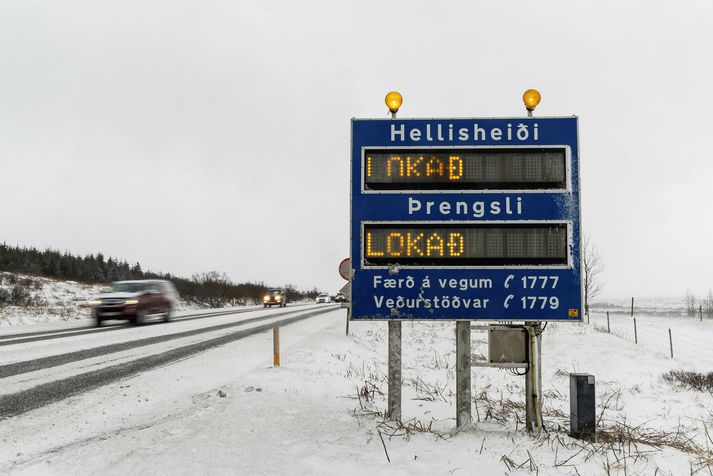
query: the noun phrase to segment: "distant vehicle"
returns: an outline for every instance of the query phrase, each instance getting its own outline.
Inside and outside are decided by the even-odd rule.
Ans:
[[[331,302],[331,298],[328,294],[322,293],[324,294],[319,294],[316,298],[316,302],[317,304],[322,303],[329,303]]]
[[[148,318],[160,316],[167,323],[170,319],[172,313],[178,305],[179,295],[172,282],[164,280],[138,280],[136,281],[120,281],[113,283],[109,289],[98,296],[89,303],[92,308],[92,314],[96,321],[97,326],[101,325],[102,321],[115,319],[126,320],[138,325],[144,324]]]
[[[287,303],[286,289],[280,288],[276,288],[274,289],[270,289],[263,298],[263,303],[264,307],[270,307],[273,305],[277,305],[280,307],[285,307]]]
[[[346,298],[343,293],[339,292],[338,292],[335,297],[334,300],[336,302],[346,302]]]

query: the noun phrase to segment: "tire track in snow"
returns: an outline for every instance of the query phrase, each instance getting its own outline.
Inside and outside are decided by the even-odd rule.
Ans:
[[[33,388],[8,395],[0,396],[0,420],[6,419],[107,384],[117,380],[129,377],[135,374],[190,357],[194,355],[241,339],[265,331],[270,330],[278,323],[283,326],[340,309],[334,305],[277,321],[243,330],[238,330],[229,334],[177,348],[161,353],[152,355],[127,362],[43,384]],[[293,314],[294,312],[278,314],[280,315]]]
[[[134,324],[126,323],[127,324],[113,325],[106,327],[81,327],[66,329],[40,331],[23,333],[0,335],[0,346],[4,346],[37,341],[54,339],[72,336],[134,328]],[[175,317],[171,319],[171,322],[181,322],[204,318],[258,311],[265,310],[260,307],[246,309],[241,309],[226,311],[220,311],[198,314],[189,314]],[[162,324],[161,320],[153,322],[147,322],[146,325]]]
[[[17,362],[0,366],[0,378],[31,372],[90,358],[156,344],[209,332],[241,326],[259,321],[301,312],[301,310],[292,310],[284,312],[270,314],[233,322],[194,329],[176,333],[138,339],[95,347],[87,349]]]

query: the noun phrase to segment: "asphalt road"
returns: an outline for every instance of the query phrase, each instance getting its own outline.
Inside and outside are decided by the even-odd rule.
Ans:
[[[0,336],[0,345],[9,346],[3,350],[11,354],[12,348],[21,348],[29,343],[42,345],[44,341],[61,339],[65,348],[72,348],[75,341],[77,349],[37,358],[26,358],[0,366],[0,419],[6,419],[135,374],[174,362],[273,328],[277,325],[284,326],[333,311],[339,306],[323,305],[279,310],[265,310],[260,308],[225,311],[210,314],[183,316],[168,324],[140,326],[114,326],[110,327],[48,331]],[[97,369],[88,371],[80,370],[75,374],[45,381],[39,378],[37,385],[13,391],[12,377],[26,375],[32,381],[32,373],[104,356],[106,364]],[[145,349],[155,346],[157,351],[115,364],[110,364],[112,355],[123,352]],[[113,331],[111,337],[115,342],[103,345],[87,344],[87,334],[103,333]],[[256,313],[256,315],[232,321],[216,323],[215,319],[225,319],[226,315]],[[161,349],[168,342],[180,344],[165,350]],[[142,333],[151,331],[156,336],[142,337]],[[197,321],[190,324],[180,324],[188,321]]]

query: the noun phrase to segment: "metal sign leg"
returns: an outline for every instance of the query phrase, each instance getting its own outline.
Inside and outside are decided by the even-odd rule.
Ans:
[[[528,333],[528,370],[525,376],[526,410],[526,423],[527,431],[531,433],[539,433],[542,428],[542,394],[541,371],[541,327],[540,322],[527,322],[526,326]]]
[[[460,428],[470,424],[472,420],[471,407],[471,367],[470,363],[471,349],[471,323],[467,321],[456,321],[456,328],[456,417],[457,427]]]
[[[389,321],[388,326],[388,400],[387,417],[396,420],[401,420],[401,349],[402,345],[401,332],[401,321]]]

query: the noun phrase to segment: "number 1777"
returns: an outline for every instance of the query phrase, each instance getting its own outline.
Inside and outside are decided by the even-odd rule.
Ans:
[[[520,279],[522,279],[523,288],[528,289],[540,288],[541,289],[552,288],[553,290],[557,286],[559,278],[558,276],[524,276]]]

